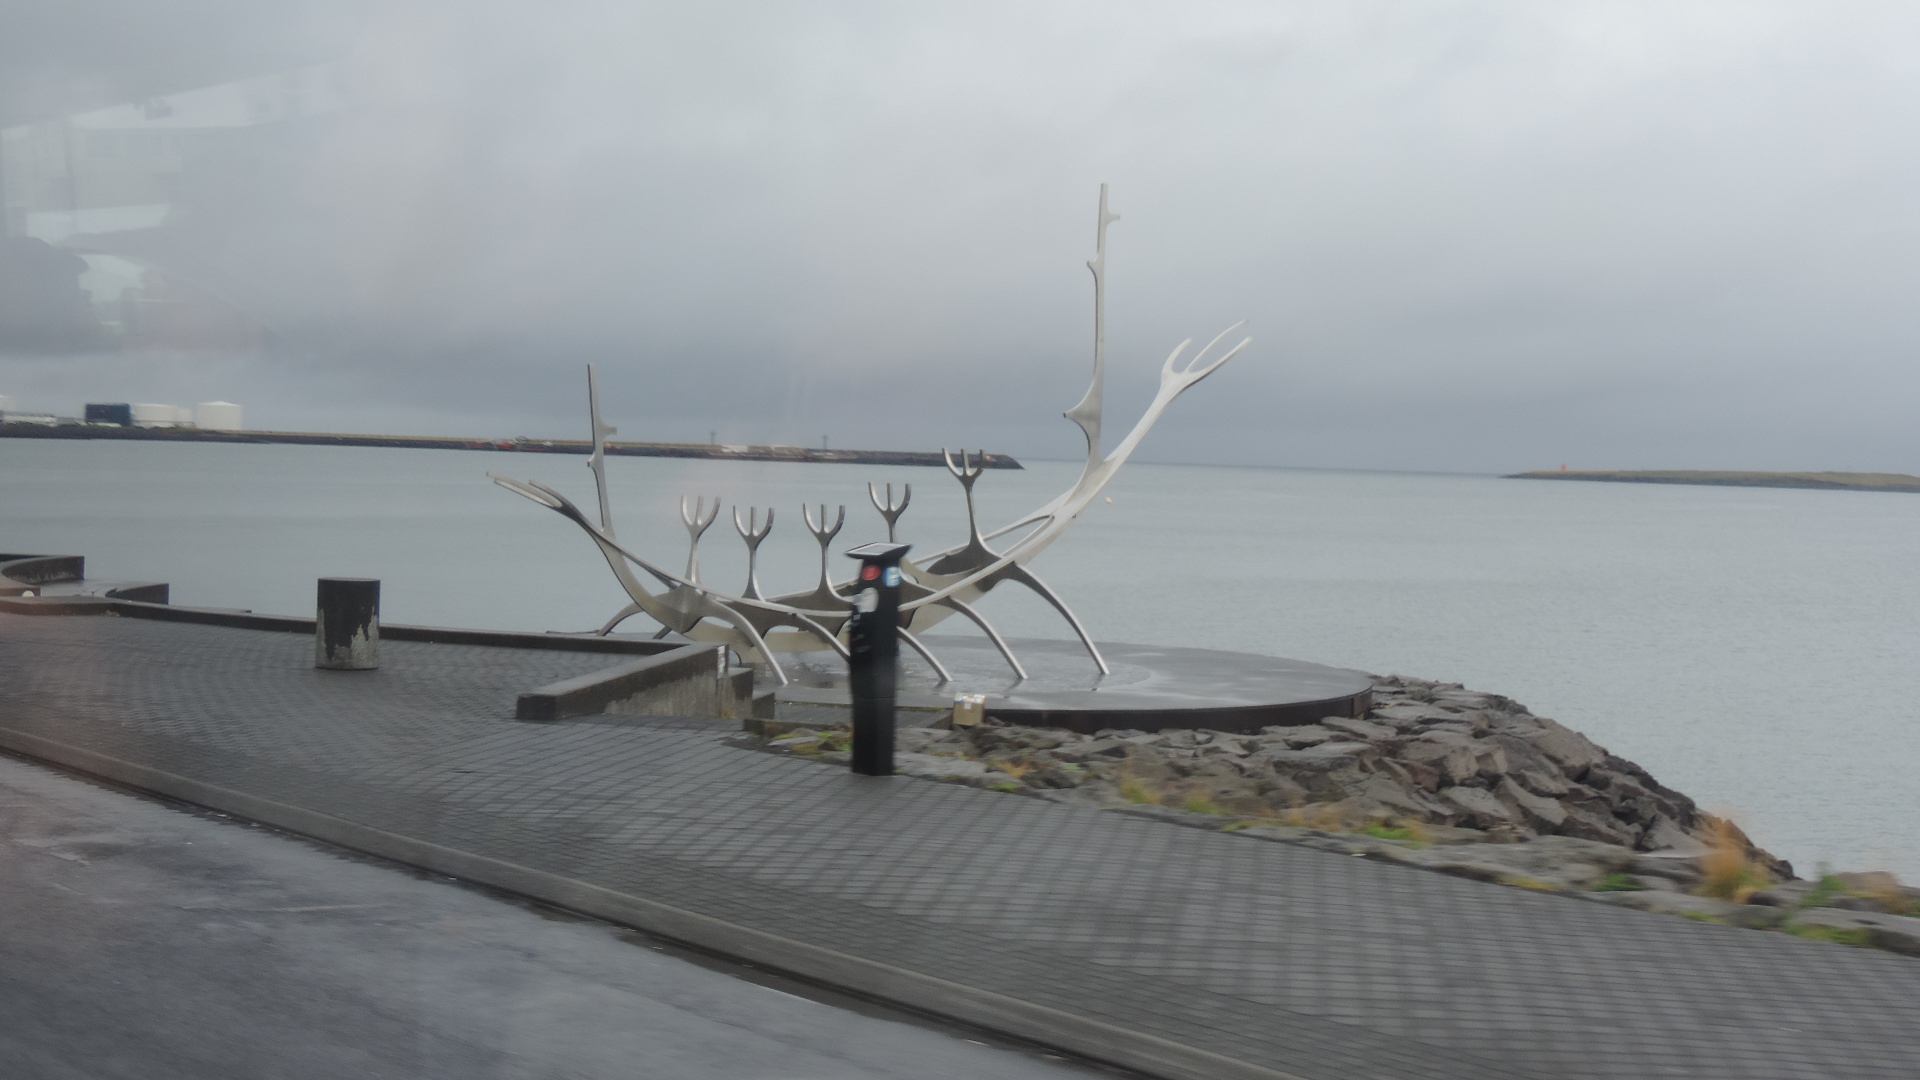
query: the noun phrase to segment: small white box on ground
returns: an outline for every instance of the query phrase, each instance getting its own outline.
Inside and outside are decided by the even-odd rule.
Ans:
[[[970,727],[981,723],[984,718],[984,709],[985,695],[964,693],[955,696],[951,723],[955,727]]]
[[[241,406],[232,402],[216,401],[199,403],[195,412],[196,425],[202,429],[234,431],[243,429]]]

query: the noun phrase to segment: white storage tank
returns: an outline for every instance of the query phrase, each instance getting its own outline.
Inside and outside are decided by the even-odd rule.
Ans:
[[[193,424],[193,415],[189,409],[169,404],[141,403],[130,405],[132,421],[136,426],[159,427],[167,427]]]
[[[203,429],[234,431],[243,430],[242,415],[242,407],[238,404],[222,401],[200,403],[195,410],[195,419],[197,426]]]

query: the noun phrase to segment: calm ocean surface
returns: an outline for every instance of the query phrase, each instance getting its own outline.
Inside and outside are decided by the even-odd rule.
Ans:
[[[1447,680],[1506,694],[1585,733],[1711,808],[1732,812],[1760,842],[1808,873],[1822,860],[1842,869],[1888,868],[1920,880],[1920,705],[1910,682],[1920,640],[1920,495],[1523,481],[1467,476],[1133,465],[1035,569],[1074,605],[1097,639],[1268,652],[1349,667]],[[171,581],[175,603],[309,613],[317,576],[378,576],[388,621],[537,630],[593,628],[624,602],[593,546],[561,517],[488,483],[487,470],[554,484],[586,507],[594,500],[583,458],[473,452],[0,440],[0,550],[85,554],[91,576]],[[958,484],[938,469],[613,459],[615,521],[623,542],[677,571],[687,552],[676,499],[695,493],[779,510],[760,573],[768,592],[811,586],[819,550],[800,522],[799,502],[846,504],[848,522],[835,551],[885,535],[864,482],[915,485],[901,538],[927,549],[959,540],[966,518]],[[984,526],[1007,522],[1071,484],[1077,465],[1036,461],[1024,472],[988,472],[977,488]],[[1064,625],[1035,598],[1006,588],[982,606],[1007,635],[1069,637]],[[744,552],[724,512],[702,545],[703,579],[732,587],[744,576]]]

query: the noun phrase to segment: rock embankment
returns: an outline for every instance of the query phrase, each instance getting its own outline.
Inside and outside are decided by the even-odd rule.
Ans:
[[[1271,727],[1251,736],[1173,728],[1161,731],[1107,730],[1088,737],[1063,730],[985,723],[969,728],[902,731],[900,771],[1099,807],[1145,805],[1329,831],[1377,829],[1469,830],[1476,839],[1508,843],[1543,836],[1567,837],[1642,852],[1701,853],[1725,825],[1633,763],[1505,697],[1409,678],[1378,679],[1374,706],[1365,719],[1331,717],[1309,726]],[[1788,864],[1754,850],[1771,878],[1792,878]]]
[[[1251,735],[1189,730],[1072,732],[987,721],[970,727],[906,728],[898,733],[900,773],[1157,819],[1169,823],[1403,863],[1449,874],[1532,889],[1578,894],[1600,902],[1920,956],[1920,889],[1903,886],[1888,873],[1824,874],[1817,882],[1795,879],[1791,866],[1753,845],[1737,828],[1581,735],[1504,697],[1411,678],[1377,679],[1374,706],[1365,719],[1327,718],[1314,725],[1268,728]],[[848,738],[846,728],[752,720],[743,746],[844,764]]]

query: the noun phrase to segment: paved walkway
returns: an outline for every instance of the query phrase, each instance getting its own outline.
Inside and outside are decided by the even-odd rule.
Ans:
[[[187,812],[0,756],[0,1074],[11,1080],[430,1080],[1113,1080],[1114,1074],[980,1042],[979,1033],[930,1027],[787,993],[807,987],[666,950],[655,940],[592,920],[565,917],[264,828]]]
[[[510,719],[517,691],[605,665],[605,656],[388,642],[379,673],[316,673],[303,636],[125,619],[0,616],[0,741],[90,752],[700,914],[761,934],[857,956],[948,983],[1221,1056],[1217,1073],[1325,1078],[1901,1078],[1920,1076],[1920,961],[1470,882],[1398,866],[978,790],[908,780],[859,778],[832,767],[725,747],[716,722],[615,720],[536,726]]]

